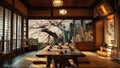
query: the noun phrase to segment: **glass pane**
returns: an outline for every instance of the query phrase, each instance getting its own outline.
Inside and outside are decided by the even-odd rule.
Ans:
[[[13,17],[13,50],[17,48],[16,45],[16,27],[17,27],[16,23],[18,23],[16,21],[17,17],[16,19],[17,16],[14,12]]]
[[[21,26],[22,20],[21,16],[18,15],[18,20],[17,24],[18,22],[17,27],[17,48],[20,48],[21,46]]]
[[[75,20],[75,41],[77,42],[81,42],[82,40],[82,31],[81,28],[82,30],[81,24],[81,20]]]
[[[9,51],[10,49],[10,42],[11,30],[11,11],[7,9],[5,9],[5,28],[4,41],[4,51]]]
[[[3,35],[3,8],[4,7],[0,6],[0,41],[3,39],[1,39]]]
[[[2,42],[3,30],[3,8],[4,7],[0,6],[0,53],[2,50],[2,43],[1,40]]]
[[[61,20],[63,19],[49,20],[41,19],[39,20],[29,20],[29,41],[31,41],[32,39],[33,43],[29,42],[30,45],[37,45],[35,44],[34,44],[35,41],[39,43],[45,43],[52,44],[50,43],[54,44],[58,44],[58,42],[60,42],[67,43],[65,42],[71,43],[73,39],[72,36],[72,30],[73,20],[71,19]],[[59,36],[63,38],[61,39],[57,38],[60,37]]]

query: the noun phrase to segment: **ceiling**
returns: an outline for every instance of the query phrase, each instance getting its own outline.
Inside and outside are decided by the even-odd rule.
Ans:
[[[63,6],[59,8],[92,8],[100,2],[102,0],[63,0]],[[19,0],[29,9],[36,9],[49,8],[54,8],[52,4],[53,2],[52,1],[54,0]]]

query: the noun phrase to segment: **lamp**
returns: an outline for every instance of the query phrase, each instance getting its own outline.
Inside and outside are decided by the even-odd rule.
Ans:
[[[60,15],[64,15],[67,14],[67,10],[65,9],[60,9],[59,12]]]
[[[55,7],[59,7],[63,5],[63,1],[61,0],[53,0],[53,6]]]

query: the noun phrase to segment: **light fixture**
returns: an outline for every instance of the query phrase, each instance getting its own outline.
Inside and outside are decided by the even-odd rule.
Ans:
[[[60,15],[64,15],[67,14],[67,10],[65,9],[60,9],[59,12]]]
[[[55,7],[59,7],[63,5],[63,1],[61,0],[53,0],[53,6]]]
[[[104,3],[100,5],[97,9],[99,13],[101,16],[105,16],[113,12],[112,8],[111,7],[108,3]]]

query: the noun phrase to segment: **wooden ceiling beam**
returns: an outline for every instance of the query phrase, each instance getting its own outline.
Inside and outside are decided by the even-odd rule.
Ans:
[[[48,1],[50,2],[51,5],[50,6],[46,6],[47,5],[47,1],[46,1],[46,5],[44,6],[44,4],[42,4],[42,6],[39,5],[39,6],[32,6],[32,3],[29,3],[29,0],[20,0],[28,9],[43,9],[43,8],[46,8],[47,9],[47,8],[51,8],[52,9],[53,8],[54,9],[53,5],[52,5],[53,3],[52,2],[53,2],[53,0]],[[78,5],[79,0],[73,0],[69,2],[71,3],[71,5],[65,5],[59,8],[72,8],[73,9],[73,8],[93,8],[94,5],[96,5],[96,3],[98,3],[100,0],[97,0],[95,1],[94,5],[91,6],[85,6],[83,5],[83,6],[77,6]],[[34,1],[34,0],[33,1]],[[64,0],[63,0],[64,1]],[[69,1],[69,0],[68,1]],[[42,1],[41,1],[42,2]],[[66,2],[67,3],[67,2]],[[46,7],[45,6],[46,6]]]
[[[89,19],[93,19],[93,16],[87,17],[83,16],[85,17],[81,16],[75,17],[76,16],[68,17],[70,16],[66,17],[62,16],[57,17],[53,17],[49,16],[49,17],[38,16],[32,17],[34,16],[30,17],[27,18],[31,19],[75,19],[75,20],[79,19],[77,20],[82,19],[87,19],[85,20]]]
[[[51,5],[50,10],[51,8],[51,17],[53,17],[53,0],[50,0]]]
[[[29,7],[30,3],[29,5],[27,0],[20,0],[22,4],[28,8],[29,9],[30,5]]]
[[[74,7],[29,7],[30,10],[38,10],[51,9],[78,9],[82,8],[87,9],[92,9],[92,7],[78,7],[72,6]]]

